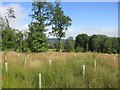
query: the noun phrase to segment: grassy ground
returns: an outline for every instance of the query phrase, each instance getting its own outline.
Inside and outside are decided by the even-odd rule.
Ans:
[[[6,54],[6,60],[8,64],[8,69],[7,73],[5,72],[4,63],[2,63],[2,81],[3,79],[2,87],[5,88],[36,88],[40,87],[38,85],[39,80],[38,79],[38,74],[41,73],[42,77],[42,88],[117,88],[118,86],[118,59],[116,55],[103,54],[91,53],[65,53],[61,52],[59,53],[55,52],[37,53],[31,53],[27,55],[29,55],[27,58],[26,65],[25,67],[24,59],[26,56],[26,54],[22,53],[9,52],[7,53]],[[83,70],[82,66],[85,65],[86,65],[84,79],[83,76]],[[95,72],[94,63],[94,56],[96,60],[96,70]],[[49,62],[50,58],[52,60],[50,66]],[[3,59],[0,60],[3,61]]]

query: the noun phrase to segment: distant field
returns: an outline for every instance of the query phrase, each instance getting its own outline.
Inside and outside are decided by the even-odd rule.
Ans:
[[[2,82],[3,80],[2,87],[5,88],[38,88],[39,86],[38,82],[39,82],[38,76],[39,72],[42,76],[41,81],[42,84],[41,85],[42,88],[118,88],[118,59],[117,55],[108,54],[88,53],[73,53],[55,52],[35,53],[28,53],[30,54],[11,52],[7,52],[6,55],[3,53],[3,59],[0,60],[4,62],[4,57],[5,55],[6,56],[6,60],[8,64],[8,70],[9,71],[5,72],[4,63],[2,63]],[[84,76],[83,75],[83,65],[85,65],[85,69]],[[96,61],[96,70],[95,67],[94,58]],[[27,58],[26,61],[26,65],[25,62],[25,57]],[[51,60],[51,64],[50,66],[49,60]]]

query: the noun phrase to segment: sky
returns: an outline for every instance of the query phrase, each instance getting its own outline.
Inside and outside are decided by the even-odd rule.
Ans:
[[[84,33],[89,35],[98,34],[102,34],[107,35],[111,37],[115,37],[118,36],[118,3],[116,2],[62,2],[61,4],[64,11],[65,15],[69,16],[72,20],[72,24],[68,29],[66,32],[66,37],[64,38],[68,38],[69,36],[73,36],[74,38],[79,34],[80,34]],[[32,6],[31,2],[4,2],[0,3],[0,14],[3,15],[5,14],[7,8],[11,6],[12,7],[14,7],[15,11],[15,13],[16,19],[11,19],[10,22],[10,26],[17,29],[21,30],[25,30],[28,26],[32,19],[28,16],[33,12],[31,10]],[[49,29],[48,32],[50,31]]]

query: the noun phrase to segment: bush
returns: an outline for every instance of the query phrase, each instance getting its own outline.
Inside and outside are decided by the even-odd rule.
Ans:
[[[84,52],[85,51],[84,48],[78,47],[77,47],[75,51],[78,52]]]

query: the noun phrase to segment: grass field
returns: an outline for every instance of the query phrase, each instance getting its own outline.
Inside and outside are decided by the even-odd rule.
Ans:
[[[5,72],[4,63],[2,62],[2,87],[5,88],[38,88],[39,86],[38,82],[39,82],[38,76],[39,72],[42,76],[41,80],[42,84],[41,87],[44,88],[118,88],[118,59],[116,55],[108,54],[88,53],[73,53],[55,52],[35,53],[30,53],[26,55],[27,54],[21,53],[11,52],[7,52],[6,55],[6,60],[8,64],[8,70],[9,71]],[[83,75],[83,65],[85,65],[85,74],[83,78]],[[24,59],[27,55],[26,64],[26,66],[24,61]],[[96,60],[96,68],[95,70],[94,59]],[[49,62],[49,61],[51,58],[51,66]],[[5,59],[1,59],[1,61],[2,61]]]

